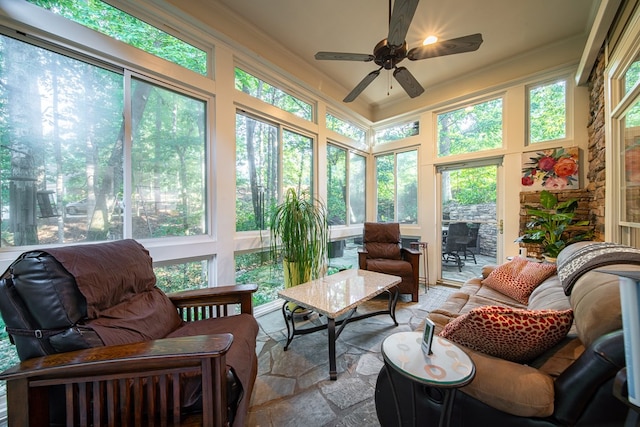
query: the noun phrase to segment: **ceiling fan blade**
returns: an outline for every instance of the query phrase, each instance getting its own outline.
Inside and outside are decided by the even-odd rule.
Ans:
[[[424,89],[410,72],[404,67],[399,67],[394,70],[393,74],[395,78],[411,98],[415,98],[424,92]]]
[[[315,54],[315,60],[335,60],[356,61],[369,62],[374,60],[376,58],[370,54],[346,53],[336,52],[326,52],[322,51]]]
[[[359,94],[380,74],[381,68],[370,73],[366,76],[364,78],[342,101],[346,103],[351,102],[356,99]]]
[[[461,53],[474,51],[479,48],[483,41],[481,33],[470,35],[418,47],[412,49],[407,53],[407,58],[411,60],[418,60],[442,56]]]
[[[393,11],[390,18],[389,27],[389,31],[387,39],[388,45],[396,47],[401,47],[404,43],[411,22],[415,14],[419,0],[395,0],[393,7]]]

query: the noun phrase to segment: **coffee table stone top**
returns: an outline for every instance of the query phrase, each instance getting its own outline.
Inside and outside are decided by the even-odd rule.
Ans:
[[[349,269],[279,291],[278,295],[282,298],[318,312],[330,318],[335,318],[347,312],[361,303],[374,297],[400,283],[401,277],[358,269]]]

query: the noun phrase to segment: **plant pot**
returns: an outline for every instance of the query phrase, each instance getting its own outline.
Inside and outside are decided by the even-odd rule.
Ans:
[[[302,266],[296,262],[290,262],[286,260],[283,261],[284,284],[286,289],[309,281],[311,275],[309,266]],[[288,311],[296,316],[308,316],[311,311],[307,309],[294,311],[298,306],[297,304],[290,302],[286,307]],[[300,268],[305,270],[300,277]]]
[[[552,257],[545,255],[543,255],[545,262],[555,264],[557,262],[557,258],[556,257]]]

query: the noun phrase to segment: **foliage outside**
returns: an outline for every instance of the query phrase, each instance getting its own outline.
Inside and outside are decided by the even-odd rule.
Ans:
[[[337,117],[327,112],[326,117],[326,127],[331,130],[354,140],[358,142],[364,142],[365,140],[366,133],[363,129]]]
[[[313,111],[312,105],[272,85],[254,76],[239,68],[235,68],[235,88],[267,103],[272,105],[306,120],[311,120]]]
[[[389,127],[379,130],[375,132],[375,143],[382,143],[394,141],[417,135],[419,134],[419,121],[415,121],[406,123]]]
[[[527,213],[532,219],[526,224],[527,232],[518,238],[516,242],[542,245],[543,254],[552,258],[556,258],[561,250],[570,244],[580,241],[587,240],[593,237],[593,230],[576,233],[569,233],[569,227],[588,226],[590,222],[586,220],[578,221],[574,220],[576,210],[578,206],[577,199],[573,198],[559,203],[557,196],[544,189],[540,195],[540,203],[542,208],[527,206]]]
[[[271,217],[270,228],[270,254],[272,260],[282,259],[283,263],[292,263],[298,267],[289,269],[289,279],[291,284],[299,284],[311,279],[319,278],[324,268],[328,250],[329,230],[326,215],[326,208],[322,202],[312,197],[305,191],[298,193],[291,187],[286,192],[283,202],[278,205]]]
[[[534,87],[529,90],[529,141],[533,143],[561,139],[566,138],[566,80],[561,81]]]
[[[438,157],[444,157],[453,155],[470,153],[502,147],[503,125],[503,106],[502,97],[474,105],[470,105],[460,109],[439,114],[437,118],[437,139]]]
[[[29,2],[51,11],[77,23],[152,54],[203,75],[207,75],[207,53],[129,14],[98,0],[79,1],[75,0],[28,0]]]

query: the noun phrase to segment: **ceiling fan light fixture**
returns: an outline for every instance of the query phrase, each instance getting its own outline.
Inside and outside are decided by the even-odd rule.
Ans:
[[[422,44],[425,45],[433,44],[437,42],[438,41],[438,37],[434,35],[430,35],[426,38],[425,38]]]

